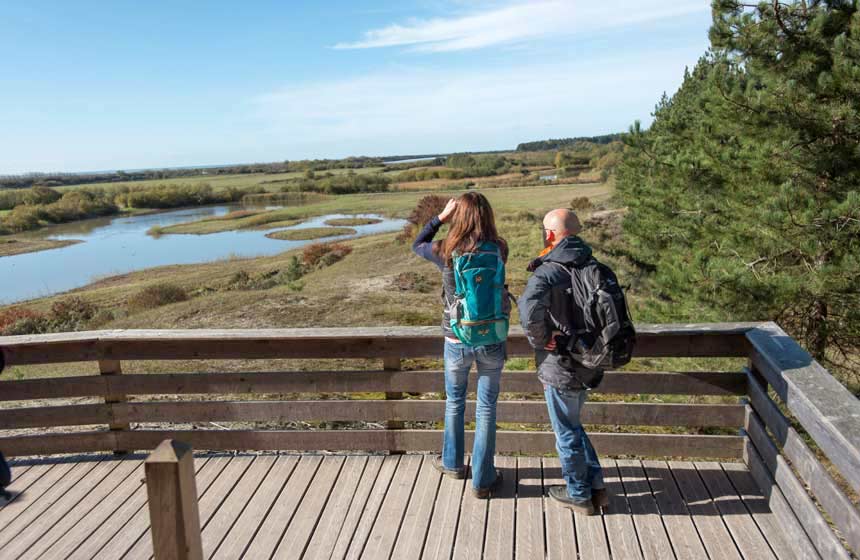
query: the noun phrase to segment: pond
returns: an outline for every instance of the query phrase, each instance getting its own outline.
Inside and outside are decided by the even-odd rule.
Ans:
[[[406,221],[367,214],[353,215],[333,214],[312,218],[292,227],[257,230],[232,231],[202,235],[164,235],[157,238],[147,234],[150,229],[222,215],[241,209],[261,209],[265,207],[220,205],[125,217],[90,220],[48,228],[40,236],[58,240],[70,239],[82,242],[61,248],[0,258],[0,304],[8,304],[59,293],[83,286],[97,279],[158,266],[201,263],[234,257],[251,257],[272,255],[302,247],[316,241],[312,240],[293,241],[270,239],[265,236],[274,229],[294,229],[327,227],[324,222],[336,218],[365,217],[381,219],[379,223],[353,227],[355,234],[326,238],[322,241],[342,240],[372,234],[396,231],[402,228]]]

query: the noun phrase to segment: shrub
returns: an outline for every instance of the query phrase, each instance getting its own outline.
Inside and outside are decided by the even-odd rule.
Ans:
[[[592,209],[593,205],[588,197],[577,197],[571,200],[570,205],[571,209],[576,210],[585,210]]]
[[[187,300],[188,295],[185,289],[179,286],[167,283],[160,283],[145,288],[128,299],[128,312],[131,313],[153,309],[162,306]]]
[[[328,266],[337,262],[352,252],[352,247],[343,244],[335,243],[315,243],[306,247],[303,252],[303,256],[304,264],[309,267]]]
[[[391,284],[392,288],[402,291],[415,291],[419,293],[427,293],[432,290],[432,286],[426,275],[411,271],[401,273],[394,277]]]
[[[31,325],[39,324],[45,320],[45,315],[26,308],[13,308],[0,312],[0,335],[29,334],[36,334],[32,331],[28,332],[21,332],[24,324]]]
[[[434,217],[439,215],[447,204],[448,198],[438,195],[429,195],[420,199],[415,207],[407,218],[407,223],[404,227],[403,231],[396,237],[396,242],[405,243],[411,241],[415,234],[416,227],[422,227]]]
[[[72,297],[67,299],[55,302],[52,306],[48,318],[49,328],[51,332],[66,332],[70,331],[81,330],[88,327],[90,322],[100,311],[98,306],[79,297]]]

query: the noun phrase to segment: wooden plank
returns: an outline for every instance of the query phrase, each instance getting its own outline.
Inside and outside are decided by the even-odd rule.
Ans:
[[[572,511],[559,506],[548,495],[548,489],[552,486],[566,484],[562,476],[559,458],[544,458],[542,462],[543,471],[544,501],[543,509],[545,513],[546,537],[546,559],[551,560],[561,560],[575,557],[577,550],[577,538]],[[580,550],[580,554],[584,556],[584,550]],[[600,558],[599,554],[593,558]]]
[[[229,421],[265,421],[282,423],[297,421],[347,421],[402,420],[435,422],[444,420],[445,401],[437,400],[303,400],[299,401],[201,401],[132,403],[113,405],[113,414],[119,422],[196,422]],[[744,424],[745,408],[739,404],[714,404],[614,403],[594,402],[585,404],[582,415],[582,423],[605,425],[690,426],[739,427]],[[549,423],[546,405],[539,401],[500,401],[497,408],[498,422],[521,423]],[[466,401],[466,418],[474,418],[476,401]],[[38,422],[38,409],[32,409],[33,421]],[[91,422],[73,422],[74,418],[61,417],[63,421],[77,423],[95,423]],[[4,414],[0,411],[0,425]],[[58,407],[68,409],[78,407]]]
[[[354,499],[360,499],[359,493],[361,488],[362,476],[368,463],[368,456],[353,455],[346,458],[337,482],[337,485],[345,491],[333,492],[323,511],[316,528],[313,532],[311,538],[304,555],[307,559],[316,558],[329,558],[333,550]],[[239,554],[223,555],[224,559],[241,557]]]
[[[515,544],[515,555],[517,559],[545,559],[544,536],[543,489],[541,460],[537,457],[519,457],[517,473],[518,477],[515,528],[516,539]]]
[[[401,458],[391,484],[388,489],[383,503],[362,554],[366,558],[389,558],[394,548],[415,483],[422,461],[422,457],[415,455],[408,455]]]
[[[13,478],[12,483],[5,489],[13,496],[8,501],[4,499],[0,500],[0,511],[23,495],[43,476],[57,463],[50,463],[38,464],[31,466],[26,466],[20,467],[12,464]]]
[[[456,480],[446,476],[442,478],[436,498],[435,506],[421,557],[423,559],[447,560],[451,558],[459,519],[460,505],[467,480]],[[470,458],[466,457],[467,467]]]
[[[390,356],[383,358],[383,367],[385,372],[392,372],[401,370],[401,360],[399,356]],[[384,396],[386,400],[393,400],[395,401],[403,399],[403,393],[398,391],[386,391]],[[404,425],[402,421],[392,419],[386,421],[385,425],[386,429],[403,429]]]
[[[109,406],[104,404],[85,404],[81,405],[49,406],[40,406],[4,409],[0,410],[0,429],[13,429],[41,427],[108,424],[111,417]]]
[[[281,455],[274,458],[274,462],[261,484],[235,523],[224,537],[220,545],[210,557],[217,559],[226,559],[241,558],[263,522],[272,506],[282,491],[299,460],[299,456],[287,456]]]
[[[398,449],[412,451],[437,451],[441,432],[436,430],[345,430],[333,431],[245,430],[134,430],[108,434],[115,435],[120,449],[150,449],[163,439],[172,438],[188,442],[198,449],[221,450],[241,449],[246,450],[289,450],[294,451],[343,450],[361,451]],[[743,456],[744,437],[738,436],[725,436],[598,432],[589,434],[592,443],[602,456],[623,455],[639,455],[657,457],[700,457],[737,459]],[[555,448],[555,435],[551,432],[497,431],[497,453],[513,453],[534,454],[551,453]],[[466,431],[466,448],[471,447],[474,432]],[[40,442],[50,441],[51,436],[39,436],[33,441]],[[13,438],[0,438],[0,447]],[[59,449],[60,443],[51,446]]]
[[[669,466],[680,491],[687,509],[690,513],[709,557],[713,560],[741,560],[740,554],[733,542],[732,537],[723,521],[717,508],[711,499],[692,463],[688,462],[677,462],[671,461]]]
[[[348,491],[347,489],[335,490],[335,485],[345,460],[344,456],[330,456],[325,457],[292,520],[282,538],[273,558],[297,558],[301,557],[310,539],[322,512],[332,493]]]
[[[230,373],[125,374],[110,380],[110,390],[106,379],[96,376],[86,376],[8,381],[0,381],[0,401],[30,400],[92,396],[104,397],[111,391],[131,395],[158,394],[209,394],[213,393],[234,394],[276,394],[300,392],[319,393],[376,392],[444,392],[444,377],[441,371],[339,371],[254,372]],[[596,392],[614,394],[681,394],[729,396],[746,394],[747,375],[737,372],[618,372],[608,371]],[[534,371],[504,371],[505,392],[542,393],[542,387]],[[469,386],[476,386],[477,372],[471,372]]]
[[[360,521],[357,525],[345,554],[345,558],[352,560],[361,558],[372,529],[378,517],[387,493],[397,471],[401,456],[393,455],[385,458],[370,495],[362,513]]]
[[[37,455],[41,456],[62,453],[85,453],[118,449],[116,437],[119,432],[101,431],[87,432],[55,433],[30,436],[25,435],[4,437],[0,437],[0,448],[9,457]],[[157,443],[153,438],[152,445],[145,446],[148,450],[154,448]]]
[[[460,513],[456,534],[454,538],[454,548],[452,558],[456,560],[469,560],[482,557],[485,540],[489,499],[480,499],[475,496],[472,490],[472,481],[468,480],[465,486],[462,500],[459,505]]]
[[[177,359],[360,358],[393,356],[406,357],[437,357],[442,344],[438,327],[366,327],[332,329],[278,329],[120,330],[0,337],[0,348],[8,366],[42,363],[56,363],[105,359],[122,360]],[[636,355],[642,357],[741,357],[747,354],[748,346],[744,334],[761,323],[728,324],[637,325],[637,342]],[[509,335],[508,350],[510,355],[529,355],[533,352],[519,326],[513,326]]]
[[[517,460],[513,457],[497,456],[495,460],[496,465],[503,473],[503,484],[501,488],[490,502],[489,507],[484,548],[484,558],[488,560],[513,560],[514,551],[516,491],[517,487]]]
[[[779,558],[796,558],[815,559],[820,558],[805,532],[803,527],[797,520],[778,488],[773,486],[769,496],[765,497],[749,470],[748,466],[741,463],[724,463],[723,468],[735,489],[741,497],[767,540],[770,547]],[[750,449],[750,465],[759,459],[755,455],[755,451]]]
[[[609,543],[610,553],[616,558],[623,558],[633,560],[642,560],[642,554],[631,514],[630,509],[615,460],[611,459],[602,459],[602,463],[604,480],[609,497],[609,504],[608,511],[604,510],[603,514],[604,524]]]
[[[747,453],[747,462],[749,469],[759,488],[763,492],[776,516],[780,518],[789,517],[783,522],[787,527],[796,522],[808,536],[818,553],[825,558],[848,558],[846,551],[804,488],[767,434],[757,414],[751,409],[748,427],[750,441]]]
[[[25,530],[32,523],[52,508],[56,502],[60,502],[67,493],[74,490],[75,486],[82,483],[81,489],[100,480],[105,476],[114,465],[98,461],[74,464],[69,470],[35,501],[29,504],[23,500],[17,500],[3,509],[0,513],[0,521],[7,517],[13,519],[0,525],[0,549],[4,549],[6,545],[13,541],[18,534]],[[22,511],[20,511],[21,506],[27,507]],[[87,476],[93,474],[92,478]]]
[[[205,525],[202,530],[202,549],[204,558],[211,558],[219,547],[238,519],[253,500],[261,486],[263,479],[267,477],[277,458],[272,455],[268,455],[255,458],[235,487],[225,499],[215,514]]]
[[[368,500],[375,488],[380,475],[389,480],[393,472],[388,464],[384,473],[381,469],[386,458],[379,456],[369,456],[366,466],[344,521],[338,533],[330,555],[330,559],[341,559],[345,558],[353,537],[364,514],[365,509],[368,505]],[[319,557],[326,557],[324,554]]]
[[[198,503],[200,527],[205,527],[209,520],[232,491],[243,476],[254,460],[254,456],[236,456],[221,472],[211,485],[206,493],[201,493]],[[123,558],[130,560],[149,560],[153,555],[153,543],[151,538],[144,538],[139,540]]]
[[[102,560],[120,558],[141,540],[149,539],[149,513],[147,507],[147,493],[145,485],[141,492],[124,505],[123,511],[114,516],[85,541],[71,556],[70,560],[87,560],[95,558]],[[200,497],[204,496],[215,479],[232,460],[232,456],[218,456],[210,459],[204,463],[195,460],[197,489]]]
[[[111,405],[115,403],[123,403],[127,402],[127,398],[125,394],[116,392],[112,388],[112,380],[117,376],[122,374],[121,362],[117,360],[109,360],[103,359],[98,362],[100,375],[106,378],[107,390],[104,400],[106,405]],[[131,426],[126,422],[120,422],[114,421],[109,424],[109,430],[128,430]]]
[[[38,503],[43,497],[47,493],[53,488],[55,484],[67,481],[70,472],[77,466],[74,462],[64,462],[52,466],[37,479],[32,481],[23,491],[15,494],[13,500],[4,504],[0,512],[0,536],[4,529],[10,525],[16,517],[33,505]]]
[[[752,377],[749,384],[750,401],[754,409],[773,434],[782,449],[782,453],[791,463],[792,471],[808,486],[809,490],[830,518],[848,544],[856,552],[860,552],[860,513],[816,457],[777,406],[768,396],[763,387]],[[773,476],[784,468],[785,461],[771,447],[758,440],[759,432],[750,430],[758,451]]]
[[[141,460],[129,459],[123,461],[106,477],[81,499],[71,504],[69,510],[61,511],[59,502],[39,518],[40,531],[31,531],[37,523],[32,524],[25,533],[19,534],[15,539],[15,546],[8,547],[8,552],[12,554],[16,545],[22,551],[28,538],[24,535],[29,532],[29,539],[32,543],[26,551],[26,556],[43,558],[53,546],[74,532],[90,532],[89,527],[100,522],[108,512],[104,510],[120,502],[139,486],[143,468]],[[52,517],[57,521],[50,526]],[[131,480],[131,485],[126,484]]]
[[[694,466],[705,485],[743,558],[776,558],[747,508],[718,462],[695,462]]]
[[[622,483],[632,514],[642,552],[645,559],[661,559],[674,557],[668,536],[662,522],[657,504],[649,485],[644,471],[640,462],[635,460],[618,460],[616,463]]]
[[[674,479],[667,463],[660,461],[643,461],[643,466],[645,470],[651,490],[654,495],[675,555],[679,559],[697,559],[707,557],[704,547]]]
[[[860,401],[781,329],[775,323],[769,323],[749,331],[747,336],[754,350],[751,355],[751,362],[756,369],[761,372],[792,413],[856,491],[860,492]]]
[[[424,545],[442,475],[432,465],[432,456],[424,455],[413,491],[400,528],[391,557],[396,558],[420,558]]]

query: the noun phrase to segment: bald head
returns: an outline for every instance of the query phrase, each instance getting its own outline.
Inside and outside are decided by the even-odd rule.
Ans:
[[[573,211],[566,209],[555,209],[548,213],[543,220],[543,226],[549,232],[553,232],[555,237],[554,244],[568,236],[578,234],[582,229],[581,223],[576,215]]]

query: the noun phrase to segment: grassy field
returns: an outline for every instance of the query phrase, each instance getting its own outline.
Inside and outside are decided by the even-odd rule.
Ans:
[[[9,256],[58,248],[78,243],[78,241],[70,240],[31,239],[23,237],[11,236],[2,236],[0,239],[0,257]]]
[[[320,239],[345,235],[351,235],[356,233],[355,229],[343,227],[327,227],[323,228],[309,228],[277,231],[267,234],[266,237],[274,239],[300,241],[305,240]]]

